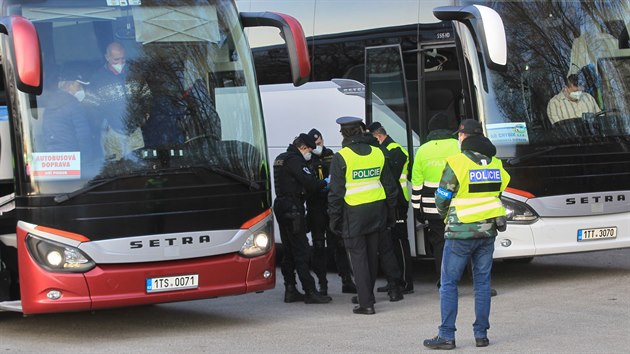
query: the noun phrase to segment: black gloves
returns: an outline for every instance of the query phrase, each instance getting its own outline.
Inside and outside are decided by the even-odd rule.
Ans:
[[[387,225],[386,223],[388,229],[392,229],[395,227],[396,223],[396,212],[394,208],[388,208],[387,223]]]

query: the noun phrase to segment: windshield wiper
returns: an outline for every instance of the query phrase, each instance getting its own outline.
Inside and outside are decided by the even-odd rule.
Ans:
[[[569,144],[549,146],[537,151],[521,156],[508,159],[504,161],[510,165],[516,165],[524,161],[560,148],[582,147],[591,146],[596,146],[604,144],[607,144],[607,142],[601,142],[597,143],[587,143]]]
[[[92,190],[115,181],[126,178],[138,176],[140,174],[130,175],[118,176],[109,178],[94,180],[90,181],[86,187],[81,188],[69,193],[60,194],[54,197],[54,201],[59,204],[60,204]]]
[[[241,183],[253,189],[260,190],[261,188],[260,184],[254,181],[252,181],[242,176],[236,174],[232,172],[215,167],[209,166],[192,166],[188,168],[193,171],[198,171],[209,172],[217,174],[231,179]]]
[[[170,173],[181,173],[181,171],[190,170],[194,172],[200,170],[205,172],[209,172],[224,176],[241,183],[251,188],[258,190],[261,188],[259,184],[246,178],[225,170],[214,167],[207,166],[190,166],[192,167],[183,168],[159,170],[140,171],[136,173],[89,181],[87,186],[81,188],[69,193],[60,194],[54,197],[54,201],[59,204],[60,204],[95,189],[118,180],[142,176],[164,175]]]
[[[511,158],[505,161],[510,165],[515,165],[521,163],[521,162],[546,153],[556,149],[560,146],[550,146],[540,150],[518,157]]]

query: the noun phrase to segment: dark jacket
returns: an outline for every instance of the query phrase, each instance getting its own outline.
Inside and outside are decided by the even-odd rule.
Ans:
[[[387,162],[384,164],[380,179],[386,194],[386,199],[371,203],[354,206],[350,206],[345,203],[344,197],[346,192],[345,179],[347,166],[341,155],[337,152],[333,158],[330,171],[330,179],[328,199],[328,211],[330,219],[330,226],[333,231],[345,238],[361,236],[370,233],[383,231],[387,226],[395,221],[395,210],[398,193],[397,184],[394,180]],[[370,145],[374,146],[376,140],[369,135],[358,135],[344,140],[341,146],[350,148],[354,152],[362,156],[369,155],[371,151]]]
[[[90,119],[79,101],[72,95],[59,89],[46,99],[44,103],[43,131],[44,151],[51,152],[64,152],[81,151],[81,161],[88,161],[95,158],[100,150],[99,142],[100,136],[91,128]]]
[[[318,192],[326,186],[326,182],[322,180],[317,179],[308,166],[306,161],[300,151],[294,145],[289,145],[286,152],[280,154],[274,161],[274,181],[276,197],[274,204],[274,210],[278,213],[284,212],[284,209],[292,206],[296,206],[303,210],[304,208],[304,202],[308,194],[312,194]]]
[[[97,112],[102,119],[106,120],[109,126],[121,133],[131,133],[138,127],[143,125],[147,115],[150,111],[151,97],[151,93],[147,84],[135,77],[127,71],[127,67],[119,74],[115,74],[105,65],[96,71],[90,79],[90,85],[86,88],[95,98],[98,108]]]
[[[398,200],[397,208],[406,211],[408,208],[408,202],[403,194],[402,187],[399,182],[400,175],[403,173],[403,169],[408,160],[408,156],[399,148],[395,148],[391,150],[387,149],[388,144],[396,142],[388,135],[381,145],[381,148],[385,154],[386,160],[390,168],[391,174],[398,187]],[[405,171],[405,174],[409,175],[409,171]]]
[[[313,153],[311,160],[307,162],[309,167],[318,180],[323,180],[329,176],[330,172],[330,167],[334,154],[333,150],[324,147],[321,154],[319,156]],[[320,191],[312,194],[307,197],[306,203],[308,208],[324,208],[323,212],[326,212],[327,198],[328,192],[326,188]]]

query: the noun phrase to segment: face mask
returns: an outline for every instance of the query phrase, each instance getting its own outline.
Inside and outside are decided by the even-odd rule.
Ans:
[[[574,91],[569,94],[570,97],[575,100],[579,100],[580,99],[582,95],[582,91]]]
[[[123,69],[125,64],[113,64],[111,65],[114,70],[118,73],[121,73]]]
[[[86,95],[84,90],[80,90],[75,93],[74,92],[74,96],[80,103],[84,99]]]
[[[311,152],[309,152],[303,155],[303,156],[306,161],[309,161],[310,160],[312,156]]]
[[[319,145],[313,150],[313,152],[314,154],[319,156],[319,154],[320,156],[323,150],[323,146]]]

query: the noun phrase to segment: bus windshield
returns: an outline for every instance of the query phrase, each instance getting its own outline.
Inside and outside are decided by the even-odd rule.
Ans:
[[[508,49],[508,69],[504,72],[488,71],[486,128],[489,138],[509,156],[536,153],[560,147],[606,145],[626,146],[630,141],[630,44],[628,36],[630,25],[630,6],[626,0],[595,1],[463,1],[464,4],[478,4],[492,7],[502,16],[506,32]]]
[[[9,6],[11,14],[24,16],[36,26],[42,48],[44,90],[41,97],[18,93],[16,124],[21,126],[23,178],[29,195],[56,195],[70,193],[128,177],[187,173],[215,174],[250,185],[267,178],[263,162],[266,158],[263,124],[251,55],[233,2],[214,0],[201,1],[183,0],[75,1],[52,0],[32,2],[16,2]],[[146,182],[142,188],[150,188],[152,183]]]

